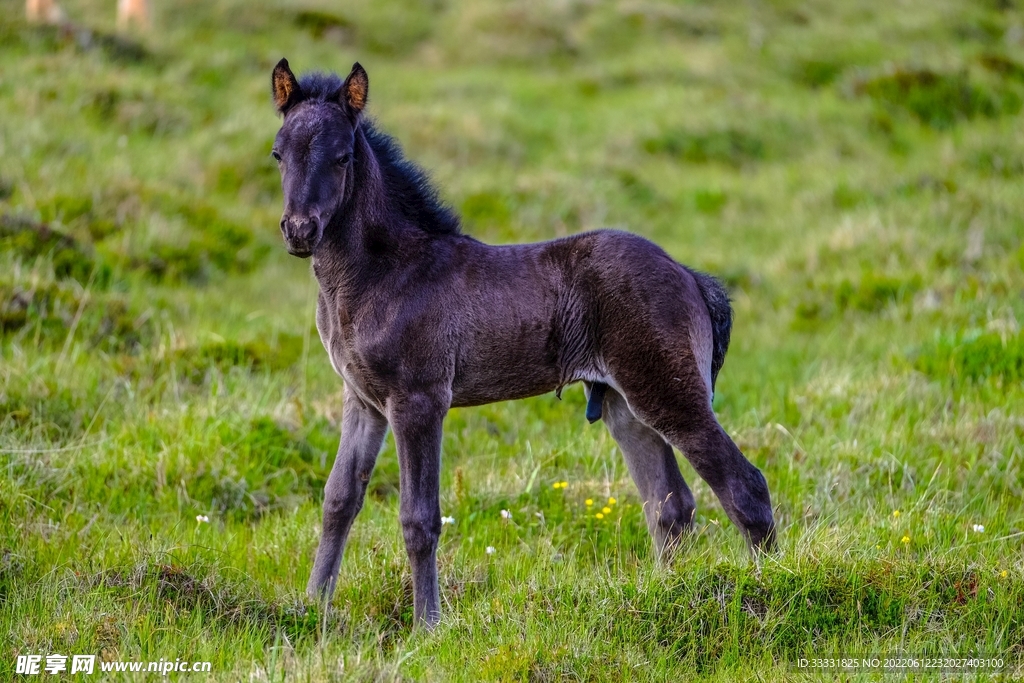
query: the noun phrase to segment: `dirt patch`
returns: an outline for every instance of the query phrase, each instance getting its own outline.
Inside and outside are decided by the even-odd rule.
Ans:
[[[322,615],[317,606],[263,599],[251,586],[237,585],[198,566],[185,566],[171,562],[144,562],[132,568],[107,570],[84,578],[89,587],[109,589],[127,602],[136,603],[140,598],[139,591],[152,590],[153,598],[171,604],[179,611],[197,611],[230,627],[266,632],[269,640],[280,630],[291,640],[317,636],[321,632],[339,631],[342,623],[341,614],[330,608]],[[100,645],[114,650],[121,642],[121,628],[112,618],[100,620],[96,627],[96,637]]]

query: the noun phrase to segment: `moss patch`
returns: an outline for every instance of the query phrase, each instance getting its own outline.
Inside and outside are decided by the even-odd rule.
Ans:
[[[912,357],[913,367],[934,379],[977,382],[992,378],[1008,382],[1019,382],[1024,380],[1024,335],[1003,336],[997,333],[974,330],[959,334],[949,333],[939,335],[930,343],[919,349]]]
[[[71,278],[84,284],[91,279],[105,282],[109,277],[109,269],[102,265],[98,264],[91,250],[71,236],[53,229],[46,224],[15,216],[5,214],[0,217],[0,250],[13,252],[26,261],[44,257],[51,259],[55,276],[60,279]]]
[[[889,73],[859,81],[855,86],[856,93],[869,97],[885,106],[908,111],[922,124],[937,129],[948,129],[960,121],[979,117],[992,118],[1021,111],[1022,97],[1014,90],[994,85],[984,84],[973,79],[966,71],[947,73],[924,69],[901,67]]]

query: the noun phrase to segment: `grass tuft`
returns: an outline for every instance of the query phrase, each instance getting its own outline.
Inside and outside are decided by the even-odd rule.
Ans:
[[[1019,382],[1024,380],[1024,335],[1018,334],[1008,336],[997,332],[987,332],[979,330],[970,330],[961,334],[937,334],[935,340],[920,349],[914,358],[914,368],[938,380],[957,382],[981,381],[996,379],[1005,382]]]

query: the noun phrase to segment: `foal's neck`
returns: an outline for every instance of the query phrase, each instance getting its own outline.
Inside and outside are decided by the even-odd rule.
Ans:
[[[405,264],[409,258],[420,253],[417,247],[428,237],[405,217],[389,195],[381,164],[360,126],[355,133],[351,190],[325,232],[322,243],[313,258],[313,270],[322,289],[333,291],[349,298],[357,298],[395,269]]]

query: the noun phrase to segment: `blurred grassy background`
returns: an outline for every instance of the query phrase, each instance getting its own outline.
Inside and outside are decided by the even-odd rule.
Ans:
[[[0,2],[0,509],[0,627],[11,634],[0,673],[13,672],[15,653],[97,653],[110,658],[212,660],[215,677],[264,679],[663,680],[669,677],[786,678],[794,658],[837,650],[1004,654],[1021,671],[1024,395],[1024,191],[1024,9],[1017,0],[861,2],[642,2],[599,0],[327,2],[154,1],[151,32],[116,36],[112,1],[66,0],[67,27],[28,26],[20,1]],[[397,517],[397,463],[389,439],[347,553],[333,610],[319,612],[301,597],[317,538],[320,494],[337,445],[341,390],[312,327],[315,286],[307,266],[279,248],[280,181],[268,151],[277,127],[269,97],[269,70],[284,55],[296,70],[347,70],[357,58],[370,73],[370,114],[428,169],[473,236],[495,242],[537,240],[605,226],[629,229],[654,239],[681,261],[718,274],[730,287],[736,311],[733,343],[714,404],[724,425],[768,479],[781,523],[782,553],[755,568],[708,488],[682,463],[698,501],[698,534],[671,567],[655,566],[634,490],[611,437],[584,422],[581,391],[451,413],[444,442],[443,512],[454,516],[440,551],[445,620],[435,635],[410,634],[411,594]]]

